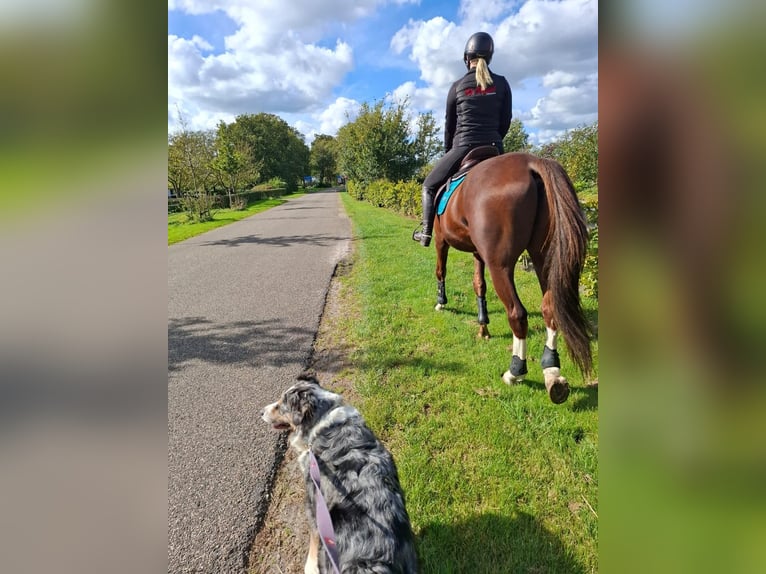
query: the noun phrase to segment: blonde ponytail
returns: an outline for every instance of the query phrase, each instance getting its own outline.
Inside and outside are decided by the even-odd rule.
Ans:
[[[486,62],[484,58],[476,58],[476,83],[480,86],[482,90],[486,90],[487,86],[494,84]]]

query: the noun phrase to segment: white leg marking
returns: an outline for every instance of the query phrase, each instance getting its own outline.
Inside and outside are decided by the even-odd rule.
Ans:
[[[546,345],[550,350],[556,350],[557,338],[557,331],[553,329],[546,327],[547,334]]]
[[[513,353],[511,354],[518,356],[521,360],[526,360],[526,339],[518,339],[514,334],[513,339]]]
[[[527,357],[527,339],[517,339],[515,334],[513,337],[513,354],[523,361],[525,361]]]

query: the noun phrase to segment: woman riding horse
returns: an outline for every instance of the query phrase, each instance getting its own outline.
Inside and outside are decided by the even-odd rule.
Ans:
[[[557,342],[559,331],[563,334],[572,360],[586,376],[592,371],[591,327],[580,303],[579,280],[587,251],[588,231],[585,216],[569,176],[558,162],[525,153],[502,154],[502,140],[509,128],[511,119],[511,91],[506,79],[489,71],[488,66],[494,51],[493,39],[487,33],[477,33],[469,38],[463,55],[470,72],[454,83],[448,96],[445,130],[446,152],[425,180],[422,191],[423,211],[422,229],[413,233],[413,239],[428,247],[434,236],[436,250],[437,310],[443,309],[447,302],[445,286],[447,257],[450,247],[474,255],[474,290],[477,297],[479,336],[488,339],[485,268],[489,269],[495,290],[504,306],[513,337],[511,364],[501,379],[509,385],[524,380],[527,370],[528,313],[520,299],[514,282],[514,270],[519,257],[526,250],[532,260],[542,292],[541,310],[546,329],[546,340],[539,361],[549,398],[556,404],[564,402],[569,394],[569,384],[561,374]],[[472,167],[446,204],[442,213],[435,219],[435,191],[459,169],[462,161],[473,148],[494,145],[500,153]]]
[[[465,75],[453,83],[447,98],[445,126],[445,154],[425,179],[422,190],[422,230],[416,230],[412,236],[413,240],[418,241],[426,248],[430,245],[434,220],[434,199],[436,192],[445,181],[457,171],[463,158],[475,147],[487,145],[495,146],[503,154],[502,141],[510,126],[512,96],[510,86],[505,78],[490,71],[488,67],[494,53],[494,41],[488,33],[480,32],[472,35],[467,41],[464,52],[464,61],[469,71]]]

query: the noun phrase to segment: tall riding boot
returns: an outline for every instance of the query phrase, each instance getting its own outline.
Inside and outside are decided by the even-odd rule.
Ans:
[[[412,234],[412,239],[420,242],[422,246],[427,247],[430,245],[433,227],[435,213],[434,206],[434,191],[429,188],[424,186],[422,189],[422,209],[423,213],[422,230],[417,230]]]

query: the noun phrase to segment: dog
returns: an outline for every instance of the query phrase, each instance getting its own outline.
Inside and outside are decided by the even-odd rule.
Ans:
[[[298,460],[306,486],[306,505],[310,526],[309,551],[304,570],[305,574],[332,573],[332,565],[321,545],[316,518],[316,489],[309,474],[309,449],[315,454],[320,474],[320,487],[328,508],[335,533],[339,572],[343,574],[413,574],[417,572],[417,560],[413,535],[394,459],[368,427],[357,409],[345,403],[341,396],[322,388],[313,374],[305,373],[298,377],[297,383],[286,390],[278,401],[266,406],[262,412],[262,419],[276,430],[291,430],[290,444],[299,454]]]

